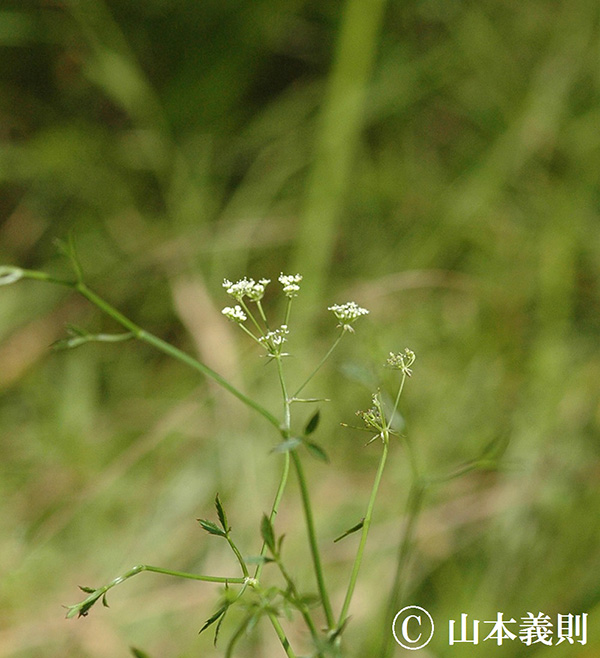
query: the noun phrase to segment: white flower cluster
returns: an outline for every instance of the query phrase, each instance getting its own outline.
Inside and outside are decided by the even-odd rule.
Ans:
[[[336,318],[341,322],[338,326],[342,327],[345,331],[354,331],[350,324],[353,322],[359,317],[370,312],[366,309],[358,306],[355,302],[351,301],[340,305],[338,304],[328,307],[328,310],[332,311]]]
[[[281,351],[283,343],[287,341],[286,337],[289,333],[288,325],[283,325],[279,328],[269,332],[257,340],[265,347],[270,356],[281,356],[283,355]]]
[[[224,315],[229,319],[235,322],[240,323],[246,321],[247,317],[240,305],[236,305],[233,307],[227,307],[223,308],[222,313]]]
[[[389,356],[386,361],[386,365],[391,368],[400,370],[408,376],[410,377],[412,373],[411,367],[415,360],[416,356],[414,352],[406,347],[404,351],[396,354],[390,352]]]
[[[282,284],[284,293],[287,297],[291,298],[296,297],[300,289],[299,283],[301,282],[303,277],[299,274],[293,275],[288,275],[280,274],[278,281]]]
[[[246,277],[234,283],[226,279],[224,280],[223,285],[227,293],[233,297],[238,301],[241,301],[244,297],[248,297],[252,301],[257,302],[261,300],[264,295],[266,286],[271,281],[268,279],[260,279],[257,283],[252,279],[247,279]]]

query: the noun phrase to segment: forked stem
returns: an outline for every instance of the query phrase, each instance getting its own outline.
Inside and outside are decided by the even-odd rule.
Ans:
[[[75,282],[52,277],[44,272],[32,270],[21,270],[22,278],[34,279],[70,288],[77,291],[85,298],[129,331],[134,337],[151,345],[155,348],[210,378],[245,404],[259,413],[272,425],[279,429],[279,420],[259,403],[247,396],[230,383],[218,373],[200,361],[142,328],[128,318],[93,291],[82,281]]]

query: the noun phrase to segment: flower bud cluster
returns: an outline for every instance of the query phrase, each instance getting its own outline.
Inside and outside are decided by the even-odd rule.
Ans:
[[[360,417],[365,423],[369,427],[380,432],[383,428],[384,419],[382,418],[381,405],[378,394],[374,394],[372,397],[373,406],[365,411],[357,411],[356,415]]]
[[[394,369],[400,370],[405,374],[410,377],[412,373],[411,367],[415,360],[416,356],[414,352],[406,347],[404,351],[396,354],[390,352],[388,359],[386,361],[387,366]]]

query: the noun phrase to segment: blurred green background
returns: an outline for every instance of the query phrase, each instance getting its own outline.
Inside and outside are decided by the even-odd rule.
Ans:
[[[429,491],[420,520],[407,585],[407,601],[428,608],[440,630],[420,656],[460,658],[489,652],[504,656],[597,656],[600,650],[599,332],[600,236],[600,5],[592,0],[465,1],[167,0],[2,0],[0,9],[0,262],[66,275],[69,267],[53,243],[73,231],[89,285],[143,326],[192,353],[277,412],[279,405],[274,371],[219,312],[228,303],[221,280],[302,272],[306,280],[291,319],[289,378],[299,383],[328,347],[336,332],[326,306],[351,299],[370,309],[311,386],[310,395],[330,397],[316,438],[332,458],[328,466],[309,459],[307,467],[334,605],[339,610],[357,541],[356,535],[334,545],[331,540],[362,517],[381,446],[339,425],[369,406],[372,388],[391,383],[381,366],[388,352],[411,347],[418,357],[401,406],[424,471],[438,476],[479,455],[490,441],[510,439],[500,472],[477,472]],[[238,573],[219,540],[202,533],[194,518],[213,516],[212,497],[218,490],[244,552],[257,554],[259,517],[271,504],[280,466],[275,433],[215,386],[142,344],[92,345],[59,354],[48,349],[70,322],[98,331],[116,328],[96,310],[69,292],[29,281],[0,288],[0,658],[128,656],[131,644],[157,658],[222,655],[198,629],[215,608],[219,588],[146,573],[123,585],[86,619],[66,621],[61,606],[80,600],[78,585],[99,586],[139,562],[204,573]],[[396,442],[386,474],[346,636],[349,656],[378,656],[397,545],[402,535],[410,473],[401,444]],[[495,619],[497,610],[516,618],[528,613],[589,613],[587,646],[448,645],[447,622],[465,612],[481,620]],[[278,519],[293,574],[314,591],[295,483],[292,479]],[[240,644],[240,657],[284,655],[267,623]],[[282,309],[273,285],[265,304],[273,315]]]

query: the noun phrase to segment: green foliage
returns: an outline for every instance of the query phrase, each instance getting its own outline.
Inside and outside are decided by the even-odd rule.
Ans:
[[[149,654],[139,649],[134,647],[130,647],[131,654],[136,658],[150,658]]]

